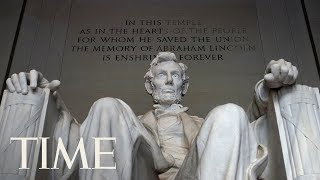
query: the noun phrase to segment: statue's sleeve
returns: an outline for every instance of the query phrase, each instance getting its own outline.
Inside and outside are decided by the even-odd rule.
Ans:
[[[265,80],[261,80],[255,85],[254,92],[253,100],[249,105],[249,106],[247,110],[247,114],[250,121],[251,122],[255,121],[256,120],[267,113],[268,95],[262,94],[261,94],[263,86],[263,81]]]

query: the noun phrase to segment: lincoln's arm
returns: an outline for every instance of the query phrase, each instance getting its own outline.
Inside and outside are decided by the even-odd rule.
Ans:
[[[268,97],[270,89],[265,85],[264,80],[260,80],[255,86],[253,100],[249,105],[247,112],[247,114],[251,122],[266,114],[267,110]]]
[[[249,106],[248,109],[247,114],[251,122],[266,114],[267,110],[267,106],[269,99],[269,94],[271,89],[277,89],[282,87],[291,85],[295,83],[298,75],[298,71],[297,68],[290,63],[282,59],[281,59],[277,61],[272,60],[268,65],[266,69],[266,73],[264,77],[265,78],[261,80],[255,85],[253,101],[252,102]]]

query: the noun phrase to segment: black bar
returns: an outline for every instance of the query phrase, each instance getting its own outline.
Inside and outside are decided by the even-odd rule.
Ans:
[[[3,93],[3,92],[6,88],[6,79],[9,77],[13,59],[15,50],[17,43],[18,38],[23,18],[26,5],[27,1],[28,0],[23,0],[23,4],[21,10],[17,27],[15,34],[13,43],[12,48],[10,54],[9,60],[6,71],[5,77],[2,88],[1,93],[0,99],[2,99]]]
[[[310,40],[312,48],[312,49],[314,56],[316,64],[319,77],[320,77],[320,68],[319,59],[313,37],[310,24],[307,12],[305,5],[304,0],[301,0],[301,3],[304,15],[305,20],[307,27]]]

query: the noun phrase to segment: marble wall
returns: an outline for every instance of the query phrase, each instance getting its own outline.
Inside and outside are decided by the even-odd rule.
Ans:
[[[317,70],[317,59],[312,42],[318,43],[315,17],[319,14],[311,1],[289,0],[240,0],[184,1],[155,1],[139,0],[133,2],[127,0],[106,2],[98,0],[91,1],[79,0],[37,0],[11,1],[7,0],[4,4],[0,22],[3,26],[1,36],[1,64],[0,76],[4,81],[5,75],[34,68],[42,72],[50,80],[59,78],[62,82],[60,92],[74,116],[81,122],[89,110],[90,105],[99,98],[105,96],[117,97],[126,101],[137,114],[142,114],[151,108],[152,102],[145,92],[143,85],[143,76],[153,55],[158,51],[163,50],[172,46],[181,61],[188,65],[191,79],[190,91],[185,98],[184,105],[190,107],[190,114],[204,117],[208,111],[218,104],[233,102],[244,107],[250,102],[255,82],[262,78],[265,65],[272,59],[284,58],[294,63],[300,70],[299,83],[315,86],[319,86],[319,74]],[[308,28],[310,23],[314,39],[310,39]],[[226,46],[234,48],[231,50],[220,50]],[[308,11],[309,25],[306,21],[305,15]],[[177,47],[190,48],[188,52]],[[114,40],[106,39],[100,39],[113,36]],[[7,64],[11,64],[10,71],[7,71]],[[157,31],[162,28],[162,32]]]

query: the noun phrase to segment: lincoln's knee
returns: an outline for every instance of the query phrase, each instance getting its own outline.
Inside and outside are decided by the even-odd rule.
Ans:
[[[241,107],[237,105],[232,103],[228,103],[228,104],[221,105],[216,107],[209,112],[208,116],[215,114],[216,115],[225,115],[225,113],[237,114],[240,113],[245,113],[242,107]]]
[[[242,107],[232,103],[228,103],[228,104],[218,106],[209,112],[209,113],[206,118],[206,121],[218,123],[229,124],[237,124],[245,122],[247,120],[245,112]]]
[[[236,104],[231,103],[227,103],[229,104],[221,105],[221,108],[229,112],[230,113],[234,113],[239,114],[237,113],[241,114],[245,114],[245,112],[243,108]]]
[[[118,99],[109,97],[104,97],[106,98],[97,99],[99,100],[95,101],[92,107],[94,109],[100,111],[115,112],[120,109],[122,105]]]

